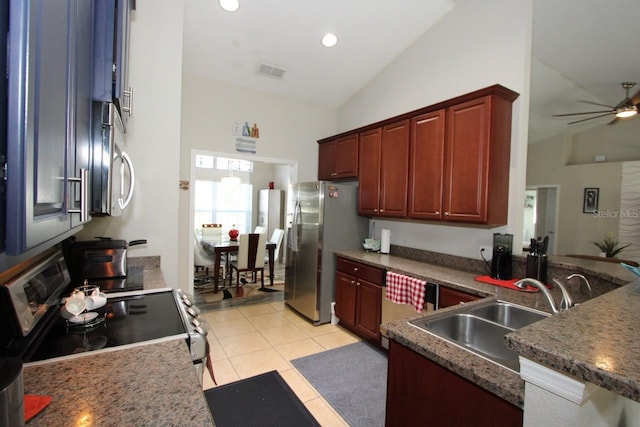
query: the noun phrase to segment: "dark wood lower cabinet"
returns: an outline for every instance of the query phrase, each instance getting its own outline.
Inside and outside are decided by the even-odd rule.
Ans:
[[[484,426],[523,426],[523,413],[522,409],[510,403],[400,344],[391,340],[388,355],[388,368],[386,414],[386,427],[437,426],[435,427]]]

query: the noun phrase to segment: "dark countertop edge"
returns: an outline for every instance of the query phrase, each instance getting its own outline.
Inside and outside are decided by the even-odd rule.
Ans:
[[[610,292],[576,307],[530,326],[508,334],[505,339],[506,345],[528,359],[579,379],[593,384],[640,403],[640,362],[637,357],[640,352],[640,343],[637,339],[637,332],[640,327],[640,317],[637,304],[630,303],[632,295],[636,298],[640,298],[640,280]],[[614,344],[621,346],[617,356],[625,363],[611,363],[606,369],[598,365],[597,361],[588,359],[587,355],[594,349]],[[559,328],[567,325],[574,325],[590,333],[577,334],[571,349],[553,347],[558,341],[550,339]],[[631,326],[615,328],[616,335],[605,329],[612,323],[619,323],[605,312],[613,307],[616,311],[615,317],[628,320]],[[631,349],[624,345],[635,344]]]
[[[546,326],[556,315],[525,328],[508,334],[505,339],[506,346],[520,353],[524,357],[567,374],[610,390],[620,395],[640,402],[640,380],[599,368],[594,363],[573,358],[561,352],[551,352],[547,350],[549,338]],[[537,294],[528,294],[481,283],[474,280],[477,274],[402,258],[359,250],[348,251],[336,251],[336,255],[376,267],[410,275],[425,280],[433,280],[450,287],[483,297],[491,296],[549,312],[547,306],[539,307],[531,301]],[[591,274],[620,285],[620,288],[583,303],[592,307],[605,306],[612,293],[624,292],[633,276],[630,272],[616,270],[617,275],[613,275],[614,268],[621,269],[617,264],[594,267],[596,261],[585,260],[559,256],[555,256],[550,261],[561,267]],[[416,351],[422,347],[417,343],[406,337],[396,320],[385,325],[390,338],[398,340]],[[495,382],[488,381],[488,385],[474,380],[474,375],[467,376],[468,367],[451,364],[454,369],[450,369],[497,395],[502,396]],[[447,360],[429,350],[423,349],[419,353],[448,368]],[[522,335],[529,331],[542,331],[545,338],[528,343]],[[570,325],[580,313],[573,309],[561,314],[569,317],[563,321]],[[433,344],[451,346],[447,341],[430,335],[429,339],[438,339]],[[503,397],[508,401],[522,407],[516,400]],[[575,336],[579,339],[582,333],[576,330]],[[470,353],[461,348],[458,352]],[[397,268],[397,263],[401,264],[403,268]],[[498,368],[510,373],[508,369]]]

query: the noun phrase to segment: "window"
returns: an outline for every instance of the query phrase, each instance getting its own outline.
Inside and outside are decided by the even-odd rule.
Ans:
[[[229,230],[234,226],[242,233],[250,233],[251,225],[252,201],[252,185],[241,183],[239,178],[235,180],[210,181],[202,180],[196,180],[195,191],[195,202],[194,223],[197,228],[206,223],[217,223],[222,224],[224,230]]]
[[[253,163],[252,161],[219,157],[198,154],[196,157],[196,167],[198,168],[234,171],[253,172]]]

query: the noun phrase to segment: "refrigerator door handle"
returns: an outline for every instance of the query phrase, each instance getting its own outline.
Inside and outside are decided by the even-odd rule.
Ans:
[[[291,237],[291,245],[290,245],[292,252],[299,252],[299,222],[301,210],[300,205],[298,200],[296,203],[294,210],[292,222]]]

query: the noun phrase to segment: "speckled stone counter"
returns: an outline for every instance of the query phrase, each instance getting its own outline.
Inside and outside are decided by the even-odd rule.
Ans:
[[[28,426],[207,426],[214,425],[184,339],[178,339],[159,343],[100,353],[64,361],[25,366],[23,376],[25,393],[52,396],[51,404],[29,422]]]
[[[640,402],[640,316],[640,282],[635,282],[556,315],[507,335],[507,346],[517,351],[524,357],[604,388],[635,401]]]
[[[143,276],[143,285],[144,289],[155,289],[167,287],[160,265],[160,256],[148,256],[146,257],[133,257],[127,258],[127,262],[128,268],[141,269]]]
[[[607,292],[558,316],[553,316],[508,335],[509,345],[532,360],[557,368],[577,377],[604,387],[637,400],[640,392],[640,360],[632,359],[640,353],[640,342],[634,345],[628,343],[640,326],[640,300],[636,306],[629,294],[633,285],[618,287],[633,280],[635,276],[618,265],[563,257],[553,257],[561,271],[584,273],[603,281]],[[382,327],[391,338],[491,392],[522,408],[524,401],[524,383],[518,374],[487,361],[444,340],[408,325],[406,319],[390,322]],[[482,297],[493,297],[549,312],[546,300],[539,292],[533,293],[517,291],[478,282],[474,278],[482,273],[468,272],[469,266],[464,264],[458,269],[418,261],[397,256],[354,250],[336,252],[337,255],[363,263],[437,283]],[[582,287],[571,294],[580,302],[588,300],[588,295]],[[582,346],[596,346],[591,357],[582,351]],[[561,297],[560,291],[555,288],[551,291],[557,302]],[[612,365],[607,371],[596,367],[603,363]],[[604,354],[610,357],[605,361],[597,359]],[[565,349],[574,349],[575,353],[565,353]],[[612,320],[624,315],[624,321]],[[628,347],[629,351],[622,351],[621,347]],[[596,288],[596,295],[603,293]],[[456,309],[452,307],[438,312]]]

